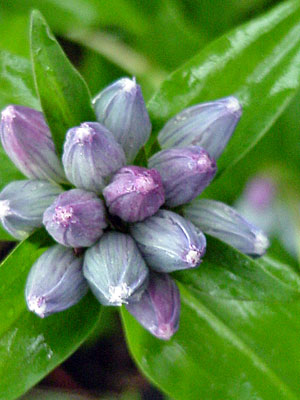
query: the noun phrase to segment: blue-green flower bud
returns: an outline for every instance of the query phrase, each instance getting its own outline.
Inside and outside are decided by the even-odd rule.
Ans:
[[[132,163],[139,150],[148,140],[151,130],[151,124],[142,94],[140,86],[136,83],[135,79],[122,78],[102,91],[93,101],[97,120],[105,125],[113,134],[115,138],[122,146],[126,155],[127,162]]]
[[[131,233],[137,244],[147,264],[154,270],[167,273],[173,271],[197,267],[201,262],[206,249],[206,240],[202,232],[189,221],[173,212],[164,210],[160,210],[153,216],[148,218],[144,221],[133,225],[130,229]]]
[[[99,123],[91,122],[86,122],[77,127],[71,128],[67,133],[62,160],[67,178],[77,187],[83,189],[95,192],[99,194],[108,183],[111,176],[114,173],[125,164],[125,155],[122,148],[116,141],[113,136],[104,126]]]
[[[165,203],[172,208],[189,202],[199,195],[209,184],[215,176],[217,169],[215,161],[204,149],[198,146],[190,146],[183,148],[172,148],[161,151],[153,155],[149,160],[149,167],[154,168],[160,173],[162,180],[165,193]]]
[[[72,249],[68,249],[59,245],[55,245],[47,250],[34,264],[31,269],[26,284],[25,294],[27,305],[29,310],[35,313],[42,318],[64,310],[76,304],[88,291],[88,286],[82,272],[83,257],[76,257]]]
[[[0,131],[1,141],[5,151],[10,158],[23,174],[29,178],[45,179],[61,183],[66,181],[61,163],[56,154],[54,145],[50,131],[46,123],[42,113],[30,108],[14,105],[10,105],[2,111],[1,118]]]
[[[109,232],[104,234],[100,241],[86,251],[84,261],[84,267],[83,271],[91,289],[96,297],[103,305],[120,306],[124,303],[126,304],[132,301],[138,301],[147,284],[148,276],[148,269],[133,239],[128,235],[116,232]]]
[[[251,224],[232,208],[225,204],[214,200],[201,199],[194,201],[189,205],[184,208],[184,215],[204,232],[221,240],[242,252],[249,255],[256,256],[262,256],[269,245],[269,242],[263,231]]]
[[[107,225],[105,218],[105,210],[103,202],[99,199],[95,193],[89,192],[79,189],[73,189],[60,194],[55,200],[45,211],[43,217],[43,223],[49,234],[59,243],[65,246],[77,248],[90,246],[96,242],[103,234],[103,230]]]
[[[0,194],[0,219],[4,227],[11,235],[17,239],[22,240],[24,239],[37,228],[42,226],[43,214],[46,209],[63,190],[58,185],[42,180],[22,180],[12,182],[5,187]]]
[[[178,329],[179,325],[180,307],[180,294],[176,284],[175,283],[168,274],[160,274],[151,272],[148,287],[144,292],[139,302],[133,303],[126,305],[127,310],[131,313],[142,326],[159,339],[169,340]]]
[[[230,96],[225,98],[205,103],[195,105],[184,110],[168,121],[158,135],[158,141],[163,149],[174,147],[184,147],[192,145],[202,146],[215,160],[220,156],[229,140],[241,116],[242,110],[240,103],[235,97]]]

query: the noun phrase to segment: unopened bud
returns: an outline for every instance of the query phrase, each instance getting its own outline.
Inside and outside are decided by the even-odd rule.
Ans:
[[[59,186],[43,180],[23,180],[11,182],[0,192],[0,219],[4,227],[11,235],[17,239],[22,240],[24,239],[37,228],[42,226],[43,214],[45,210],[55,199],[62,191],[62,190]]]
[[[61,183],[66,181],[62,166],[56,154],[54,145],[49,128],[46,123],[42,113],[30,108],[14,105],[9,105],[2,111],[1,120],[0,133],[2,144],[6,153],[23,174],[29,178],[45,179]]]
[[[163,185],[165,192],[166,205],[173,207],[186,203],[192,200],[201,193],[209,184],[215,176],[217,169],[215,161],[204,149],[198,146],[191,146],[184,148],[174,148],[161,151],[157,153],[149,159],[149,167],[154,168],[159,171],[162,178]]]
[[[157,211],[164,202],[164,192],[161,177],[158,171],[154,169],[148,169],[136,166],[127,166],[119,170],[113,178],[111,183],[104,189],[103,194],[110,213],[119,217],[124,221],[131,222],[141,221],[157,212]]]
[[[131,233],[137,244],[147,264],[153,269],[157,271],[166,273],[178,270],[193,268],[197,267],[201,262],[206,250],[206,240],[202,232],[189,221],[173,212],[164,210],[159,210],[155,215],[140,223],[134,224],[131,228]]]
[[[113,134],[115,138],[122,146],[126,154],[127,162],[132,162],[140,149],[148,140],[151,130],[151,125],[147,110],[145,105],[140,86],[136,83],[135,79],[122,78],[102,91],[93,101],[97,120],[105,125]]]
[[[121,147],[116,141],[113,136],[104,126],[99,123],[91,122],[84,122],[79,127],[71,128],[67,133],[62,160],[67,178],[77,187],[83,189],[93,191],[99,194],[108,183],[112,174],[122,167],[125,163],[125,156]]]
[[[38,260],[34,264],[31,269],[27,280],[25,294],[27,305],[29,310],[35,313],[42,318],[64,310],[76,304],[88,291],[88,286],[82,272],[83,258],[75,256],[73,250],[59,245],[55,245],[42,254]]]
[[[84,261],[84,277],[88,280],[90,287],[94,294],[101,303],[108,306],[120,306],[124,303],[126,304],[131,301],[138,301],[147,284],[148,276],[148,269],[133,239],[128,235],[116,232],[109,232],[104,234],[100,241],[86,251]]]
[[[242,108],[237,98],[230,96],[225,98],[205,103],[195,105],[184,110],[168,121],[158,135],[158,141],[163,149],[173,147],[184,147],[192,145],[202,146],[215,160],[220,156],[229,140],[242,114]]]
[[[256,256],[262,256],[269,245],[269,242],[263,231],[257,228],[245,219],[231,207],[223,203],[213,200],[202,199],[193,201],[189,206],[184,208],[184,215],[204,232],[221,240],[242,252],[249,255]]]
[[[169,340],[178,329],[179,325],[180,307],[180,294],[176,284],[175,283],[168,274],[160,274],[151,272],[147,289],[144,292],[139,302],[133,303],[126,305],[127,309],[144,328],[160,339]]]
[[[57,197],[51,206],[46,209],[43,218],[43,222],[49,234],[59,243],[65,246],[77,248],[90,246],[98,240],[103,233],[103,229],[107,226],[105,219],[105,210],[103,202],[94,193],[85,191],[80,189],[73,189],[63,193]]]

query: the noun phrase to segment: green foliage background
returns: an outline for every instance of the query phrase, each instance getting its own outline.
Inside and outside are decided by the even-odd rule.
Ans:
[[[283,189],[283,200],[288,204],[300,204],[300,109],[300,2],[296,0],[283,1],[199,0],[52,0],[0,0],[0,107],[13,103],[43,109],[59,153],[66,129],[83,121],[95,119],[89,99],[113,80],[125,75],[136,76],[143,89],[153,124],[153,132],[147,151],[149,155],[159,129],[170,117],[189,105],[230,95],[237,95],[243,106],[243,117],[228,147],[218,162],[219,178],[205,191],[204,196],[231,203],[237,199],[250,176],[266,171],[279,182]],[[209,240],[208,253],[199,270],[173,274],[181,290],[182,312],[180,330],[170,342],[162,342],[149,335],[125,310],[121,311],[127,341],[133,357],[144,374],[163,391],[175,399],[242,399],[298,399],[300,395],[299,379],[300,375],[300,279],[297,261],[291,258],[279,243],[274,243],[265,258],[256,261],[215,240]],[[90,294],[74,308],[42,321],[27,311],[23,294],[24,283],[31,264],[49,245],[47,236],[40,230],[18,246],[0,268],[0,399],[9,400],[20,396],[66,358],[88,337],[100,318],[100,307]],[[0,186],[22,177],[1,149]],[[1,229],[0,238],[5,241],[10,237]],[[58,42],[62,44],[72,63],[68,61]],[[46,20],[36,11],[30,16],[31,9],[40,10]],[[48,25],[59,40],[54,39]]]

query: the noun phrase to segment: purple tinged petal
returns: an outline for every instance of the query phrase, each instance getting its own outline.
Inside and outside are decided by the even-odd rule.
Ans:
[[[126,154],[127,162],[132,163],[139,150],[147,141],[150,135],[151,129],[151,124],[142,94],[140,86],[136,83],[135,79],[122,78],[102,91],[93,101],[97,120],[105,125],[113,134],[115,138],[122,146]]]
[[[5,229],[16,239],[23,240],[37,228],[42,226],[43,214],[46,208],[49,207],[58,195],[62,192],[62,188],[57,185],[47,181],[41,180],[24,180],[12,182],[8,185],[0,192],[0,219]]]
[[[155,215],[142,222],[132,225],[130,229],[131,234],[135,240],[147,264],[155,271],[168,273],[173,271],[198,267],[201,262],[206,250],[206,240],[202,232],[189,221],[173,212],[165,210],[159,210]]]
[[[164,202],[164,191],[160,174],[157,170],[134,166],[128,166],[120,169],[113,178],[111,183],[104,189],[103,194],[110,213],[119,217],[123,220],[129,222],[134,222],[141,221],[157,212],[157,211]]]
[[[77,248],[90,246],[96,242],[103,234],[103,230],[107,225],[105,218],[105,210],[103,202],[94,193],[85,191],[80,189],[73,189],[63,193],[57,197],[51,206],[46,209],[43,218],[43,222],[48,233],[59,243],[65,246]]]
[[[149,167],[157,169],[161,175],[165,192],[166,205],[173,207],[189,202],[199,195],[210,183],[216,174],[217,168],[215,161],[204,149],[198,146],[190,146],[183,148],[174,148],[161,151],[155,154],[149,160]]]
[[[42,113],[33,109],[21,106],[11,105],[2,110],[0,131],[1,141],[5,151],[10,158],[23,174],[29,178],[45,179],[61,183],[66,182],[66,180],[61,163],[56,154],[54,145],[49,128],[46,124],[44,117]]]
[[[202,146],[215,160],[220,156],[232,135],[241,116],[242,112],[242,108],[237,98],[230,96],[225,98],[210,102],[197,104],[184,110],[168,121],[158,135],[158,141],[163,149],[174,147],[184,147],[192,145]]]
[[[126,306],[127,310],[131,313],[140,324],[152,334],[158,338],[164,340],[169,340],[178,329],[179,325],[180,309],[180,294],[176,284],[175,283],[168,274],[160,274],[152,272],[150,275],[149,283],[147,288],[144,292],[139,302],[131,303]]]
[[[125,303],[126,304],[131,301],[138,301],[147,284],[148,276],[149,271],[133,239],[128,235],[116,232],[109,232],[104,234],[100,241],[86,251],[84,261],[84,275],[88,282],[91,289],[96,297],[103,305],[112,306],[120,306]]]
[[[88,291],[88,286],[82,272],[83,257],[76,257],[72,250],[59,245],[55,245],[47,250],[34,264],[31,269],[26,284],[25,294],[27,305],[29,310],[35,313],[42,318],[64,310],[76,304]]]
[[[104,126],[99,123],[90,122],[86,122],[77,127],[71,128],[67,133],[62,160],[67,178],[76,186],[79,188],[95,192],[99,194],[108,183],[112,175],[125,164],[125,155],[122,148],[116,141],[111,133]]]
[[[257,228],[240,215],[237,211],[225,204],[214,200],[201,199],[193,201],[189,206],[184,208],[184,216],[190,220],[204,232],[221,240],[244,253],[253,256],[262,256],[266,251],[269,245],[269,242],[263,231]]]

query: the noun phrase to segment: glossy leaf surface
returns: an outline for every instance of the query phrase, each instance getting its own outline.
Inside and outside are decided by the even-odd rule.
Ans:
[[[86,84],[82,78],[69,61],[51,32],[46,22],[38,11],[32,12],[31,29],[31,51],[35,81],[44,114],[50,128],[56,147],[58,153],[61,154],[63,144],[67,130],[72,127],[77,126],[82,122],[95,120],[95,118],[88,89]]]
[[[181,290],[182,310],[179,330],[169,342],[160,341],[149,334],[124,309],[122,313],[129,346],[134,357],[143,372],[156,384],[174,399],[228,399],[251,400],[281,399],[296,400],[300,394],[298,379],[300,371],[299,362],[300,353],[299,346],[300,276],[291,268],[269,259],[254,261],[222,243],[211,239],[208,242],[208,252],[201,266],[197,270],[174,274]]]
[[[38,232],[20,244],[8,258],[0,265],[0,400],[6,400],[15,399],[26,391],[71,354],[82,342],[88,335],[98,320],[100,306],[90,293],[75,306],[64,312],[42,319],[27,310],[24,295],[24,289],[27,276],[32,264],[46,249],[48,245],[47,237],[42,230]]]
[[[234,30],[215,41],[182,67],[176,71],[162,84],[161,88],[150,101],[149,108],[155,130],[151,140],[153,144],[157,132],[167,120],[186,107],[197,103],[216,99],[231,95],[235,95],[243,105],[243,116],[233,136],[218,163],[219,172],[234,164],[250,150],[275,121],[293,96],[299,86],[300,76],[300,3],[295,0],[291,0],[282,3],[268,13]]]

